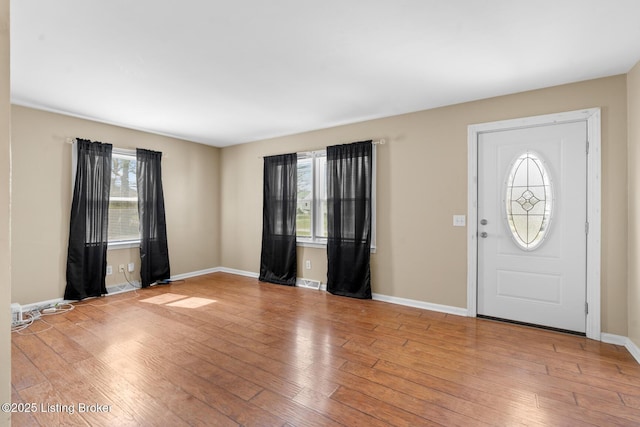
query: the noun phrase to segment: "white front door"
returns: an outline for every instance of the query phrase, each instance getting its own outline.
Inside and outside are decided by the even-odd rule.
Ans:
[[[477,314],[584,333],[586,328],[587,216],[587,121],[578,121],[482,133],[478,134],[477,267]]]

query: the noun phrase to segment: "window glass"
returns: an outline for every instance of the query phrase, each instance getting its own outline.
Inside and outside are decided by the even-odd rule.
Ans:
[[[317,151],[298,153],[297,172],[297,210],[296,215],[297,239],[299,243],[325,244],[328,237],[328,229],[327,225],[328,215],[327,192],[327,162],[325,149]],[[373,174],[374,174],[372,194],[372,248],[375,248],[375,150],[374,148]]]
[[[314,243],[324,243],[327,236],[327,212],[326,167],[326,151],[321,151],[298,153],[297,186],[297,236],[299,241]]]
[[[136,173],[136,159],[135,155],[130,154],[112,153],[112,166],[109,208],[108,238],[110,242],[136,241],[140,239],[139,228],[138,203]]]

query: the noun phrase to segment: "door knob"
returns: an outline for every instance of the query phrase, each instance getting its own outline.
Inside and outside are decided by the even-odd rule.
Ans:
[[[482,232],[481,234],[480,232],[480,237],[485,238],[487,238],[488,235],[487,232]]]
[[[481,225],[487,225],[488,223],[489,222],[485,219],[482,219],[480,222]]]

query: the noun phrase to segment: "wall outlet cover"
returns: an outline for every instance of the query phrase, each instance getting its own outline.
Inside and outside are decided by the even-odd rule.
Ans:
[[[464,215],[454,215],[453,218],[453,226],[463,227],[466,226],[466,216]]]

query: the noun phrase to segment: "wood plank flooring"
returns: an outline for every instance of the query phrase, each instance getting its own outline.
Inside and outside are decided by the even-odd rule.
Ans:
[[[44,318],[19,334],[12,333],[12,402],[37,405],[32,413],[13,413],[13,425],[177,426],[182,425],[223,426],[469,426],[492,425],[511,426],[640,425],[640,366],[624,348],[579,337],[474,318],[467,318],[374,301],[364,301],[334,296],[326,292],[261,283],[252,279],[218,272],[177,283],[76,303],[74,311]]]

